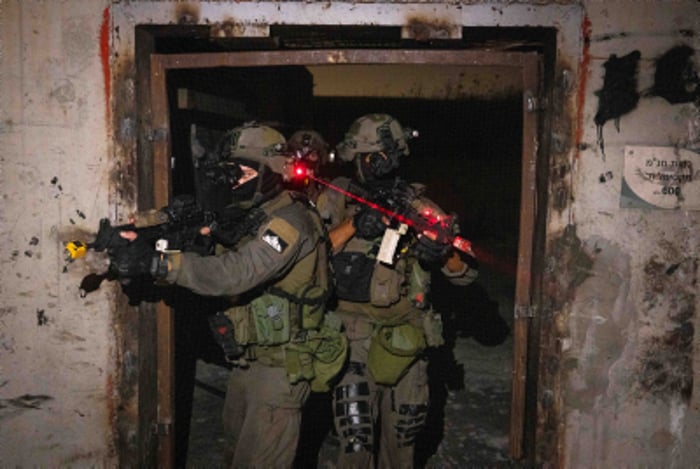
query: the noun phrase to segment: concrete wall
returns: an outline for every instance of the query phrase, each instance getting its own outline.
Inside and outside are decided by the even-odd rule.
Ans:
[[[569,271],[556,281],[559,293],[552,297],[553,320],[565,324],[557,333],[563,354],[559,363],[564,378],[561,396],[564,412],[566,467],[695,467],[700,459],[700,448],[693,440],[700,424],[700,394],[696,386],[700,371],[698,327],[698,275],[699,231],[697,153],[700,149],[700,84],[696,75],[688,80],[688,102],[681,102],[663,85],[663,76],[682,44],[691,48],[697,74],[699,54],[700,4],[694,2],[599,2],[587,2],[584,29],[588,44],[582,50],[580,83],[585,82],[576,157],[570,163],[571,205],[551,217],[549,269]],[[693,181],[680,185],[686,200],[662,194],[665,185],[654,182],[643,188],[636,180],[651,167],[646,161],[670,150],[671,160],[693,161]],[[624,180],[642,194],[649,204],[622,197]],[[602,141],[597,137],[596,115],[602,123]],[[625,147],[635,147],[629,158],[625,159]],[[672,82],[681,83],[682,78],[677,72]],[[668,202],[676,209],[658,208]],[[665,173],[678,174],[678,169],[665,169]],[[559,228],[570,225],[568,235]],[[627,62],[636,62],[636,68],[627,67]],[[619,116],[619,131],[613,116]]]
[[[63,240],[82,234],[103,215],[111,215],[110,152],[112,135],[106,120],[109,113],[104,73],[108,72],[110,26],[102,18],[107,2],[76,1],[64,2],[9,2],[0,2],[0,190],[2,197],[0,208],[1,255],[0,306],[0,466],[110,465],[115,459],[112,442],[117,361],[119,357],[112,311],[112,294],[108,288],[83,301],[76,288],[88,265],[68,265],[64,260]],[[93,268],[103,270],[105,266],[90,262]]]
[[[639,52],[636,90],[641,93],[652,86],[659,57],[681,43],[698,50],[700,4],[694,1],[539,2],[525,3],[417,3],[115,2],[86,0],[0,2],[0,235],[4,243],[0,255],[0,466],[117,465],[115,421],[120,412],[134,411],[134,357],[121,338],[123,308],[118,289],[109,284],[82,300],[76,288],[86,273],[104,270],[104,258],[94,254],[84,262],[65,263],[63,243],[75,237],[88,239],[102,216],[120,222],[135,204],[134,28],[137,24],[234,23],[239,34],[262,35],[271,23],[405,25],[417,17],[466,26],[544,26],[557,28],[557,55],[549,111],[552,118],[547,215],[540,312],[535,321],[542,329],[538,396],[538,459],[555,467],[688,467],[700,460],[696,437],[700,420],[697,389],[699,341],[697,337],[698,212],[686,203],[675,211],[642,204],[637,208],[621,208],[626,145],[700,150],[700,112],[693,102],[672,103],[660,96],[642,95],[619,115],[619,133],[613,117],[602,125],[603,153],[595,122],[604,79],[610,57]],[[613,88],[612,96],[629,96],[629,88]],[[126,428],[121,435],[132,439],[135,428]]]

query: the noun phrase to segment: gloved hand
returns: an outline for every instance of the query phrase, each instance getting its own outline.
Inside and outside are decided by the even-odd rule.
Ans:
[[[116,247],[109,252],[110,261],[110,270],[114,272],[118,278],[130,278],[150,274],[150,271],[153,258],[157,255],[155,249],[139,238],[124,245]]]
[[[359,238],[370,240],[382,235],[387,227],[383,220],[383,215],[378,211],[364,205],[353,217],[353,225],[356,230],[356,234]]]
[[[446,259],[451,249],[451,245],[433,240],[424,235],[420,235],[414,246],[414,253],[418,260],[423,263],[429,265],[442,265]]]

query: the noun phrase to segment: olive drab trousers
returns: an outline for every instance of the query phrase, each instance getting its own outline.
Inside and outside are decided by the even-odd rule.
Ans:
[[[425,424],[429,400],[427,360],[417,359],[402,378],[393,386],[376,384],[366,369],[369,337],[353,337],[353,324],[345,324],[350,326],[350,366],[333,391],[334,424],[340,441],[337,468],[342,469],[350,468],[365,469],[373,468],[377,456],[379,468],[414,468],[415,438]],[[379,432],[378,439],[375,433],[375,425]],[[375,448],[374,441],[378,442],[379,447]]]
[[[229,379],[223,413],[225,444],[225,467],[239,469],[291,468],[295,457],[301,422],[301,408],[309,394],[309,385],[306,381],[290,385],[285,368],[252,363],[248,369],[234,368]]]

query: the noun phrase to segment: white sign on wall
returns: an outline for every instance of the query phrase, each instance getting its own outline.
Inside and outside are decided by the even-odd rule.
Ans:
[[[624,156],[624,167],[621,196],[621,207],[630,208],[642,208],[700,210],[700,154],[687,150],[668,147],[626,146]]]

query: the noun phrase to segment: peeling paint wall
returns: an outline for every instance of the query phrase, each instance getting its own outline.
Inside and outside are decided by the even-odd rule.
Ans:
[[[68,263],[64,260],[64,241],[89,238],[102,216],[121,222],[137,201],[134,27],[141,24],[211,24],[219,36],[266,36],[270,24],[403,25],[407,34],[453,37],[461,26],[537,26],[557,29],[557,54],[549,107],[548,154],[539,159],[548,165],[546,247],[543,253],[541,341],[538,396],[538,460],[554,467],[688,467],[700,460],[696,438],[700,425],[697,384],[700,344],[697,333],[698,211],[620,207],[625,145],[669,147],[700,152],[700,112],[687,69],[682,67],[686,44],[697,68],[700,4],[690,0],[667,2],[428,2],[120,2],[79,0],[14,2],[0,0],[0,234],[4,242],[0,255],[0,466],[116,466],[122,457],[117,449],[134,443],[137,382],[135,331],[122,329],[124,324],[133,324],[138,313],[124,304],[117,287],[107,284],[83,300],[76,289],[84,274],[105,269],[105,258],[93,253],[84,261]],[[605,67],[628,55],[633,67]],[[679,86],[673,79],[678,68],[689,82]],[[619,81],[607,74],[610,69],[623,72]],[[426,19],[439,28],[425,30]]]

